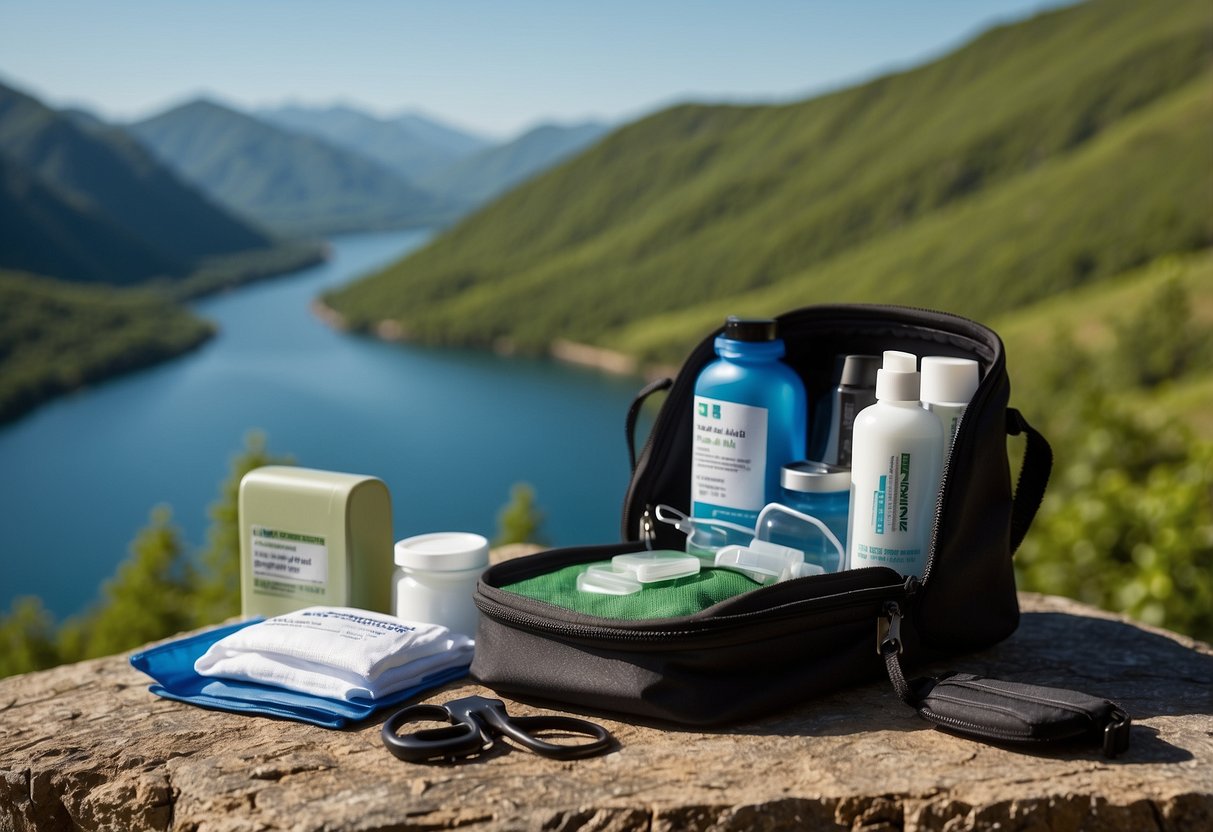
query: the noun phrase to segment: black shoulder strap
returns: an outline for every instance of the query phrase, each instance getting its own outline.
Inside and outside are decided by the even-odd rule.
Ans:
[[[1053,458],[1051,447],[1043,435],[1030,425],[1020,411],[1013,407],[1006,410],[1007,433],[1012,436],[1025,435],[1026,441],[1023,462],[1013,498],[1010,528],[1010,551],[1014,553],[1022,542],[1034,519],[1043,499],[1052,468]]]
[[[673,384],[673,378],[666,377],[655,380],[639,391],[630,406],[626,418],[626,436],[629,454],[630,468],[634,473],[637,462],[637,455],[635,439],[635,429],[641,409],[645,401],[652,395],[660,391],[668,390]]]

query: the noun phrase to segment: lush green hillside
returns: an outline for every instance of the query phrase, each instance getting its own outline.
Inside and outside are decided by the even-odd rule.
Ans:
[[[292,133],[209,101],[195,101],[130,126],[130,132],[183,177],[232,210],[277,231],[293,235],[313,235],[360,229],[426,225],[449,218],[449,213],[437,198],[412,186],[380,164],[309,136]]]
[[[659,360],[675,360],[727,311],[769,311],[829,299],[891,301],[947,308],[982,317],[1108,277],[1164,253],[1197,249],[1213,242],[1209,75],[1213,18],[1201,1],[1149,4],[1110,0],[1055,11],[989,32],[932,64],[798,104],[757,107],[679,106],[619,130],[576,159],[506,195],[403,262],[325,299],[355,327],[367,329],[383,318],[397,319],[408,336],[431,342],[487,345],[506,337],[522,349],[543,350],[555,336],[595,342]]]
[[[139,368],[178,354],[208,339],[213,329],[183,309],[151,293],[74,284],[0,270],[0,422],[13,419],[44,400],[106,377]]]
[[[157,276],[181,274],[188,268],[184,261],[172,258],[146,241],[133,235],[102,213],[86,204],[71,201],[0,154],[0,227],[4,230],[0,244],[0,267],[71,278],[79,282],[118,283],[137,283]]]
[[[488,147],[490,143],[481,137],[445,126],[419,116],[407,116],[396,119],[381,119],[347,106],[319,107],[286,106],[256,111],[257,118],[295,132],[315,136],[329,143],[363,155],[394,171],[409,182],[419,182],[435,171],[444,169]]]
[[[469,205],[480,205],[588,147],[607,133],[606,126],[595,121],[570,126],[542,125],[505,144],[484,150],[418,180],[421,185],[456,202]]]
[[[1213,441],[1213,250],[1194,254],[1168,256],[1114,278],[1059,295],[1018,310],[994,316],[988,321],[1004,339],[1016,402],[1028,408],[1047,399],[1058,372],[1065,373],[1065,364],[1079,354],[1102,355],[1112,377],[1107,380],[1122,395],[1123,403],[1142,413],[1174,417],[1208,441]],[[1158,359],[1154,353],[1175,333],[1137,332],[1130,325],[1134,317],[1157,309],[1170,292],[1181,292],[1191,331],[1204,333],[1204,345],[1199,347],[1196,366],[1154,373],[1166,382],[1145,388],[1133,374]],[[1093,369],[1077,359],[1068,371],[1075,378],[1090,375]]]
[[[273,243],[268,236],[231,216],[190,188],[120,130],[100,125],[82,127],[77,119],[60,114],[16,90],[0,85],[0,153],[13,165],[83,211],[100,214],[146,248],[156,250],[162,263],[176,264],[172,273],[185,274],[197,260],[210,256],[271,247]],[[114,274],[111,282],[132,282],[130,275]],[[59,274],[68,279],[75,279],[75,274]]]

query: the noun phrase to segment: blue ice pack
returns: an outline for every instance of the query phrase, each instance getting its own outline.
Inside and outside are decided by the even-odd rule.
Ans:
[[[195,661],[220,639],[260,620],[253,619],[179,639],[133,654],[130,658],[131,665],[157,681],[148,689],[158,696],[207,708],[232,712],[286,718],[328,728],[342,728],[351,723],[366,719],[382,708],[397,704],[466,675],[468,666],[449,668],[424,677],[420,683],[376,700],[337,700],[257,683],[200,676],[194,670]]]

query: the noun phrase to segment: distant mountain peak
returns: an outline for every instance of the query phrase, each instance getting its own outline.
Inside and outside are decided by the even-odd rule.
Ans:
[[[313,111],[279,110],[254,116],[201,97],[129,126],[132,133],[186,178],[235,211],[288,235],[324,234],[363,229],[437,224],[450,219],[450,213],[436,197],[412,185],[407,179],[369,155],[358,153],[327,137],[293,126],[294,115]]]
[[[276,126],[312,136],[377,161],[410,181],[420,180],[489,146],[488,140],[428,117],[412,114],[384,119],[369,113],[346,101],[319,106],[292,104],[255,111],[258,117]]]

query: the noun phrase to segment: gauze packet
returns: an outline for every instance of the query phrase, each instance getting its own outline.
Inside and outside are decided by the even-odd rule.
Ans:
[[[238,630],[214,643],[195,663],[194,670],[198,675],[255,682],[338,700],[374,700],[414,685],[436,672],[468,664],[473,656],[473,640],[441,626],[403,620],[389,615],[352,608],[315,606],[280,615]]]

